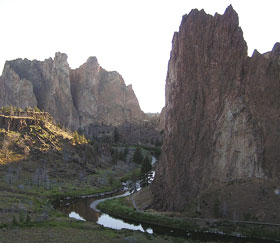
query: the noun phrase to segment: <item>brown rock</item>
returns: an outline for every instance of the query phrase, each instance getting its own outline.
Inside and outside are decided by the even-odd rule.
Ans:
[[[78,116],[72,100],[69,75],[69,66],[67,62],[67,54],[56,53],[54,60],[50,58],[42,62],[35,60],[33,61],[18,59],[6,62],[2,77],[1,77],[6,88],[2,92],[6,93],[6,100],[2,101],[2,105],[12,105],[23,108],[30,106],[31,107],[37,106],[39,108],[49,112],[57,121],[67,127],[78,129]],[[14,89],[18,92],[17,96],[13,95]],[[18,82],[22,84],[22,87],[17,87]]]
[[[252,180],[256,178],[263,180],[279,178],[280,141],[277,132],[280,128],[280,86],[279,44],[276,44],[272,52],[262,56],[256,52],[251,58],[247,57],[247,49],[236,13],[230,5],[223,15],[210,16],[203,11],[193,10],[183,17],[179,32],[174,34],[173,42],[166,83],[166,96],[165,135],[163,151],[152,187],[155,207],[171,210],[183,210],[190,206],[192,200],[213,186],[236,180]]]
[[[0,78],[0,86],[1,90],[0,95],[0,106],[8,106],[12,105],[18,107],[25,108],[29,106],[33,107],[37,106],[37,101],[36,97],[33,92],[33,86],[31,82],[25,78],[21,79],[17,73],[11,68],[10,63],[7,62],[5,65],[2,76]]]
[[[54,60],[50,58],[44,61],[20,59],[6,62],[3,74],[0,79],[0,106],[9,106],[11,105],[22,108],[38,106],[38,108],[49,112],[58,122],[66,127],[76,130],[81,129],[88,131],[90,124],[101,124],[117,126],[127,122],[135,122],[142,121],[145,116],[140,107],[131,85],[126,86],[122,77],[116,72],[108,72],[100,67],[95,57],[90,57],[87,62],[77,69],[71,70],[68,64],[66,54],[56,53]]]
[[[96,57],[90,57],[87,62],[77,69],[71,71],[70,79],[74,103],[79,113],[80,119],[80,127],[83,129],[87,127],[92,123],[118,126],[126,122],[143,120],[144,114],[141,110],[137,99],[131,85],[126,86],[121,75],[114,71],[113,72],[109,72],[100,67],[97,61]]]

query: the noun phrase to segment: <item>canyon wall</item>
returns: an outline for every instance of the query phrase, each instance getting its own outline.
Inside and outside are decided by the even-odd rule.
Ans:
[[[126,86],[122,77],[116,72],[108,72],[99,65],[95,57],[90,57],[86,63],[74,70],[70,69],[67,60],[67,54],[57,52],[54,59],[50,58],[44,61],[21,59],[6,62],[0,81],[0,106],[8,106],[12,105],[20,108],[33,107],[37,106],[40,109],[47,111],[63,126],[76,130],[78,129],[87,130],[90,124],[102,124],[114,126],[118,126],[126,122],[135,122],[142,121],[145,116],[140,107],[131,85]]]
[[[90,57],[87,62],[77,69],[70,71],[71,88],[73,97],[74,105],[78,111],[80,118],[80,126],[82,129],[94,122],[97,124],[100,123],[108,125],[120,125],[126,122],[135,122],[143,120],[145,116],[140,107],[131,85],[126,86],[124,81],[121,75],[115,71],[109,72],[100,67],[95,57]]]
[[[273,182],[275,186],[267,189],[273,198],[273,190],[279,186],[280,164],[280,137],[278,133],[280,128],[280,43],[276,44],[271,52],[262,55],[255,51],[252,57],[247,57],[247,46],[240,27],[237,14],[230,5],[223,15],[210,16],[203,11],[193,10],[187,15],[183,16],[179,31],[174,34],[166,82],[165,129],[163,151],[157,169],[152,189],[154,196],[154,207],[159,209],[181,211],[192,207],[194,201],[198,201],[201,196],[214,188],[221,188],[225,185],[233,185],[236,181],[243,182],[237,187],[237,196],[232,195],[225,199],[220,197],[219,192],[215,195],[217,199],[227,202],[230,208],[234,200],[242,202],[242,193],[250,194],[251,200],[258,200],[258,185]],[[248,183],[254,183],[254,189],[244,190]],[[204,207],[207,208],[213,202],[207,198]],[[199,212],[203,205],[198,205]]]

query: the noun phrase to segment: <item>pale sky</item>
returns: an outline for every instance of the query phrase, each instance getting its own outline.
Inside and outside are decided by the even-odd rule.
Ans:
[[[0,45],[0,67],[2,71],[5,61],[20,58],[43,60],[53,56],[58,51],[67,53],[70,67],[75,68],[81,65],[91,56],[96,56],[101,66],[109,71],[118,71],[123,77],[127,85],[132,84],[143,111],[148,112],[159,112],[164,105],[164,92],[168,61],[170,56],[172,38],[174,31],[178,31],[182,16],[194,8],[203,9],[212,16],[216,12],[222,14],[228,5],[232,4],[234,9],[238,12],[241,27],[251,55],[255,48],[262,53],[271,50],[276,41],[280,42],[280,0],[162,0],[46,0],[0,0],[0,28],[1,32]]]

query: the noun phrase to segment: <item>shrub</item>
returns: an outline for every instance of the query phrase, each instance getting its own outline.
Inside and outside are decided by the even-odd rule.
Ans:
[[[12,225],[13,224],[14,225],[18,225],[18,223],[15,215],[13,215]]]
[[[135,163],[141,164],[143,160],[143,156],[140,148],[138,147],[137,147],[134,153],[133,160]]]
[[[150,158],[149,158],[147,155],[143,161],[141,168],[141,173],[144,174],[148,172],[152,169],[152,166]]]
[[[39,108],[36,106],[34,108],[35,113],[36,112],[41,112]]]
[[[27,214],[26,219],[27,220],[24,222],[29,223],[31,222],[31,218],[29,214]]]

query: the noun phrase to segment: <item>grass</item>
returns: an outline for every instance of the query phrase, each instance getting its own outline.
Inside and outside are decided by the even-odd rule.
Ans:
[[[116,217],[153,225],[160,226],[192,232],[195,231],[205,231],[218,230],[226,233],[230,235],[233,235],[237,233],[245,236],[263,239],[280,240],[280,234],[279,227],[270,227],[259,225],[246,225],[234,224],[227,221],[222,221],[218,222],[213,226],[208,227],[200,226],[193,221],[185,220],[182,218],[169,217],[158,213],[153,213],[138,211],[137,212],[125,198],[117,198],[119,199],[108,200],[103,202],[98,205],[98,208],[104,212]]]
[[[58,242],[62,243],[77,242],[105,242],[140,242],[156,242],[160,243],[171,242],[190,242],[183,239],[179,240],[173,237],[151,235],[134,231],[124,230],[112,230],[92,223],[84,222],[66,218],[57,218],[55,219],[38,222],[23,223],[3,228],[0,227],[1,243],[7,243],[18,242],[19,238],[21,243],[34,242],[38,243],[43,242]]]
[[[141,173],[141,169],[139,168],[136,169],[132,171],[131,171],[124,176],[120,178],[121,183],[122,182],[127,182],[125,181],[132,180],[132,181],[135,180],[140,179],[142,175]]]
[[[98,205],[98,208],[106,213],[122,218],[155,225],[178,229],[190,231],[194,231],[199,229],[199,226],[194,223],[178,218],[173,218],[158,214],[136,211],[136,210],[126,205],[125,198],[118,198],[120,199],[107,200],[103,202]]]

